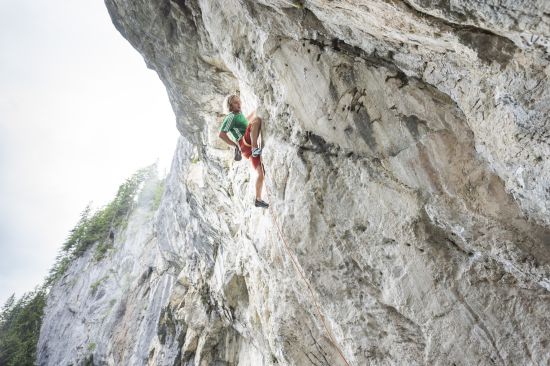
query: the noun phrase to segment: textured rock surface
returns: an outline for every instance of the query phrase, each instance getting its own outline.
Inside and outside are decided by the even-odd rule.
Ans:
[[[351,365],[547,365],[550,361],[550,118],[550,4],[545,1],[403,1],[171,0],[105,0],[114,24],[165,82],[181,135],[160,209],[148,219],[138,210],[117,255],[93,267],[85,257],[71,268],[72,273],[52,290],[39,343],[39,364],[77,364],[91,353],[96,363],[114,365],[344,365],[339,349]],[[251,207],[254,177],[248,161],[234,162],[230,151],[217,137],[223,97],[239,88],[245,111],[263,107],[266,183],[274,215]],[[116,274],[105,282],[103,297],[87,295],[90,284],[113,270]],[[278,234],[277,223],[311,286],[310,293]],[[98,344],[94,351],[85,347],[92,341]],[[319,303],[325,322],[315,309]],[[112,298],[112,311],[104,318]]]

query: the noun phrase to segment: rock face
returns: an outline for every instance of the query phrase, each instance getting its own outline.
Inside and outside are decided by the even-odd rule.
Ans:
[[[550,3],[543,0],[494,2],[411,0],[402,1],[256,0],[104,0],[116,27],[165,83],[181,135],[160,207],[154,214],[143,205],[135,211],[124,238],[117,241],[118,252],[95,266],[84,256],[51,291],[39,343],[39,365],[77,365],[92,357],[95,365],[545,365],[550,363],[550,77]],[[266,181],[263,195],[272,210],[252,207],[255,176],[247,159],[236,163],[229,148],[217,137],[224,95],[240,91],[245,113],[261,107]],[[110,274],[93,297],[89,284]]]

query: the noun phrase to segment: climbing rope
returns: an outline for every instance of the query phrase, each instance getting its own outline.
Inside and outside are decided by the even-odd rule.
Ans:
[[[314,303],[318,314],[320,318],[326,333],[328,336],[330,341],[337,350],[340,356],[346,365],[350,366],[350,364],[347,360],[344,355],[334,338],[326,323],[325,318],[322,312],[321,308],[316,300],[314,292],[310,283],[307,279],[297,259],[293,255],[291,250],[284,237],[281,229],[274,213],[272,204],[270,204],[269,209],[273,220],[277,228],[279,235],[283,242],[285,250],[286,250],[289,257],[290,257],[295,268],[300,275],[309,291],[312,299]],[[272,202],[270,192],[267,184],[265,184],[268,201]],[[265,168],[262,161],[260,160],[261,166],[265,178]]]

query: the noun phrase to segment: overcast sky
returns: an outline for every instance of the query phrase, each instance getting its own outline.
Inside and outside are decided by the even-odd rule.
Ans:
[[[19,297],[42,282],[55,260],[56,254],[88,202],[92,201],[94,209],[105,204],[113,198],[120,184],[138,169],[151,164],[159,157],[161,176],[168,170],[175,147],[178,134],[165,88],[154,71],[147,69],[141,55],[115,30],[102,0],[0,0],[0,306],[13,291]]]

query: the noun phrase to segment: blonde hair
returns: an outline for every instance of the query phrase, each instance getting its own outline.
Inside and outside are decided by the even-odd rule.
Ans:
[[[230,112],[231,103],[235,97],[239,97],[239,95],[237,94],[231,94],[227,96],[226,96],[222,107],[223,109],[223,113],[226,114],[230,113],[231,111]]]

